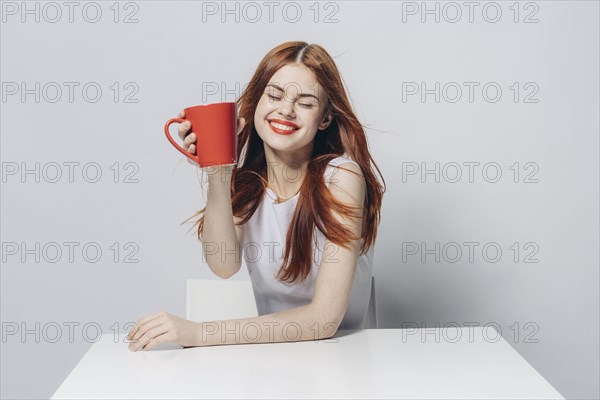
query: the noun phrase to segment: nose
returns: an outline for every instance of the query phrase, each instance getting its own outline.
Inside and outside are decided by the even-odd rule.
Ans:
[[[293,106],[294,102],[283,99],[279,108],[278,112],[280,115],[292,118],[294,114],[294,108]]]

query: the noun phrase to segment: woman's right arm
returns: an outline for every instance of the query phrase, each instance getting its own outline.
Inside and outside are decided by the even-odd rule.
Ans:
[[[242,228],[234,224],[240,220],[232,215],[231,184],[233,166],[225,166],[203,167],[203,171],[208,174],[208,191],[206,207],[204,214],[204,226],[202,236],[202,248],[206,261],[213,273],[222,278],[227,279],[239,271],[241,265],[242,247],[241,240]],[[179,136],[184,140],[184,147],[190,152],[195,154],[196,135],[192,132],[188,132],[190,128],[189,121],[178,125]],[[238,121],[238,134],[244,128],[245,120],[241,117]],[[185,119],[185,115],[182,110],[178,116]]]
[[[212,271],[221,278],[226,279],[238,272],[241,266],[241,257],[240,228],[235,226],[231,198],[231,172],[234,166],[219,166],[205,172],[209,173],[208,180],[208,193],[204,218],[204,225],[202,237],[202,247],[207,262]]]

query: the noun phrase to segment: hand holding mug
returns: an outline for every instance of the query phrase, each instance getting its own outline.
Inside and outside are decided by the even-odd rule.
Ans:
[[[244,118],[237,118],[237,103],[219,103],[189,107],[181,111],[176,118],[171,118],[165,125],[165,134],[172,145],[185,155],[189,162],[203,169],[209,167],[224,167],[229,166],[232,170],[237,163],[237,137],[244,127],[246,122]],[[183,148],[174,141],[169,132],[169,126],[173,123],[179,123],[178,134],[183,143]]]

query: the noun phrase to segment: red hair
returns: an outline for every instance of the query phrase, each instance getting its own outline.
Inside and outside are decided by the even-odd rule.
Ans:
[[[246,224],[258,207],[268,184],[267,166],[263,143],[254,126],[254,116],[257,105],[270,79],[279,69],[288,64],[301,63],[312,71],[328,97],[327,110],[334,118],[329,126],[315,136],[314,148],[308,166],[306,176],[301,186],[298,202],[287,233],[282,265],[276,278],[291,283],[306,279],[312,266],[312,236],[315,225],[328,240],[347,249],[349,241],[358,239],[335,218],[332,211],[351,218],[356,208],[337,200],[330,192],[325,183],[323,176],[329,161],[346,153],[359,165],[366,182],[366,197],[363,212],[362,246],[359,254],[364,254],[374,244],[380,219],[380,212],[385,185],[385,180],[370,154],[364,129],[352,110],[339,72],[334,61],[324,48],[316,44],[296,41],[281,44],[270,51],[259,64],[252,78],[238,100],[239,116],[245,118],[246,124],[238,136],[238,165],[233,169],[231,190],[233,215],[241,219],[240,225]],[[194,225],[198,224],[198,239],[201,240],[204,223],[204,215]],[[376,179],[373,168],[377,170],[383,185]],[[205,207],[190,218],[205,213]]]

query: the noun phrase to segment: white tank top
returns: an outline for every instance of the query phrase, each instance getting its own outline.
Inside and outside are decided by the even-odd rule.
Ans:
[[[313,233],[313,264],[309,274],[304,282],[292,284],[280,281],[275,278],[281,267],[286,234],[297,204],[299,193],[282,203],[276,203],[277,197],[271,189],[267,188],[257,209],[251,218],[242,228],[243,255],[252,283],[258,314],[262,315],[282,311],[310,303],[313,296],[319,266],[326,238],[316,226]],[[374,245],[366,253],[359,256],[354,281],[345,315],[338,329],[363,329],[363,323],[366,316],[370,295],[373,267]],[[347,162],[358,164],[344,155],[331,160],[325,171],[324,179],[327,186],[337,165]],[[314,247],[315,239],[318,245]]]

